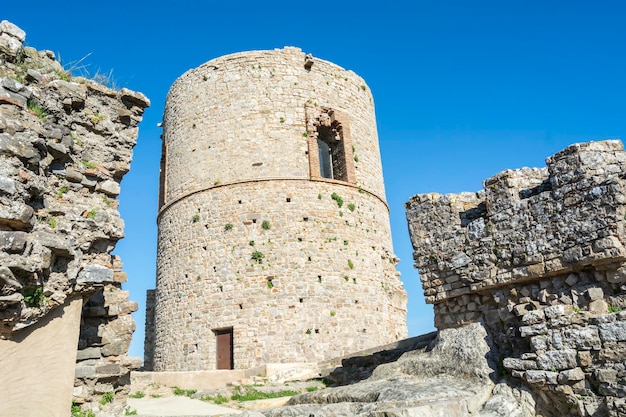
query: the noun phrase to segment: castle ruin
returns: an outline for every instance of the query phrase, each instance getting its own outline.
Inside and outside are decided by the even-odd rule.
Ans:
[[[0,23],[0,367],[4,381],[2,411],[3,416],[68,416],[72,402],[85,411],[97,406],[108,413],[122,413],[129,390],[130,369],[140,367],[141,359],[126,357],[136,323],[130,314],[138,307],[121,288],[126,279],[120,258],[111,254],[117,241],[125,235],[118,207],[121,180],[129,170],[140,121],[149,101],[144,95],[124,88],[118,91],[82,77],[75,77],[63,68],[51,51],[40,51],[24,45],[25,32],[7,20]]]
[[[548,158],[546,168],[507,170],[486,180],[482,192],[453,195],[427,194],[413,196],[406,205],[409,228],[414,249],[415,266],[419,269],[427,303],[434,304],[435,324],[439,330],[458,327],[472,323],[481,323],[487,331],[492,356],[498,359],[500,375],[495,375],[494,379],[506,378],[507,384],[532,390],[538,416],[626,416],[626,310],[626,196],[624,185],[626,174],[626,153],[620,140],[575,144]]]
[[[372,96],[364,81],[352,72],[289,47],[280,50],[244,52],[217,58],[185,73],[173,85],[167,97],[163,126],[156,292],[149,295],[146,336],[146,368],[162,371],[245,369],[268,363],[314,362],[406,338],[406,295],[395,268],[398,260],[393,253]]]

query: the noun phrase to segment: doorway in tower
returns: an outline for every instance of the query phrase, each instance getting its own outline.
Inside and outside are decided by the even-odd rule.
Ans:
[[[229,370],[234,369],[233,352],[233,328],[224,328],[220,329],[214,329],[213,331],[216,337],[216,355],[217,369]]]

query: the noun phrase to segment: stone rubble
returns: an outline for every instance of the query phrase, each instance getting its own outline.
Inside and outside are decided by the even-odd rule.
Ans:
[[[100,407],[120,411],[128,391],[129,370],[142,362],[125,357],[135,325],[130,313],[137,310],[137,303],[128,300],[128,292],[120,290],[126,278],[120,258],[110,255],[116,242],[124,236],[124,224],[117,209],[121,178],[128,172],[143,110],[151,104],[143,94],[124,89],[117,91],[81,77],[73,77],[55,58],[53,53],[24,46],[25,33],[12,23],[3,20],[0,24],[0,338],[11,339],[21,329],[31,326],[67,301],[81,296],[85,301],[83,311],[76,370],[75,401],[87,408]],[[100,406],[102,394],[114,392],[112,404]]]

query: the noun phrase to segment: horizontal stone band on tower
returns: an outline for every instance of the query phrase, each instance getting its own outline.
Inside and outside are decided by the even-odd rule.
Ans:
[[[596,265],[621,262],[626,259],[623,234],[626,210],[622,177],[626,167],[626,155],[619,140],[573,145],[547,159],[547,168],[533,169],[507,170],[485,181],[485,188],[482,192],[453,195],[428,194],[413,196],[406,205],[410,231],[413,238],[415,265],[420,271],[427,302],[434,303],[462,295],[519,281],[527,281],[541,277],[562,274],[585,265]]]

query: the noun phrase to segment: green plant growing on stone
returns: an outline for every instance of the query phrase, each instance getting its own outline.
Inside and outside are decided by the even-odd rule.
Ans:
[[[284,117],[280,117],[279,121],[281,122],[279,123],[284,123],[285,122],[285,118]]]
[[[192,216],[192,221],[193,223],[197,223],[200,219],[200,216],[197,214],[196,214]]]
[[[219,394],[215,396],[205,395],[200,398],[200,400],[207,402],[212,402],[219,405],[220,404],[226,403],[230,401],[230,399],[222,394]]]
[[[83,142],[82,141],[78,136],[76,132],[77,131],[72,131],[71,130],[70,135],[72,139],[75,144],[81,147],[83,146]]]
[[[229,231],[233,229],[233,224],[229,223],[227,223],[226,225],[225,223],[224,229],[225,231]]]
[[[346,275],[345,274],[344,279],[347,283],[349,281],[349,277],[350,276]]]
[[[261,226],[263,230],[270,230],[271,226],[269,221],[264,219]]]
[[[145,393],[142,391],[137,391],[136,393],[130,394],[129,393],[129,398],[137,398],[137,399],[145,397]]]
[[[78,404],[73,402],[71,408],[71,416],[74,417],[95,417],[95,413],[91,410],[84,410],[86,411],[81,410],[81,406]]]
[[[106,116],[107,115],[96,112],[92,117],[91,121],[94,125],[102,121],[106,120]]]
[[[334,191],[331,195],[331,198],[336,201],[337,204],[340,209],[343,205],[343,199],[335,192]]]
[[[57,224],[57,219],[54,217],[50,217],[48,220],[48,225],[52,228],[56,228]]]
[[[61,186],[57,194],[58,199],[64,198],[63,197],[63,195],[67,193],[69,191],[69,187],[66,185],[62,185],[64,186]]]
[[[257,390],[249,386],[246,386],[243,391],[238,387],[238,391],[231,395],[231,400],[238,401],[253,401],[263,399],[279,398],[282,397],[298,395],[299,392],[291,390],[286,390],[271,392],[266,392]]]
[[[198,391],[194,389],[187,389],[187,390],[174,386],[173,388],[173,392],[175,396],[186,396],[190,398]]]
[[[130,406],[127,406],[124,410],[126,416],[133,415],[137,415],[137,410],[133,409],[132,410]]]
[[[111,207],[111,201],[105,194],[102,199],[103,203],[108,207]]]
[[[24,300],[25,304],[29,307],[39,307],[39,308],[44,306],[46,302],[46,298],[43,292],[43,287],[37,287],[33,289],[29,289],[25,290],[24,295]]]
[[[250,240],[249,242],[249,246],[253,246],[251,247],[255,246],[255,242],[254,240]]]
[[[112,402],[114,398],[114,392],[108,392],[103,394],[101,400],[100,399],[100,404],[104,405]]]
[[[622,307],[618,306],[610,305],[608,305],[608,312],[611,313],[617,313],[622,311]]]
[[[333,317],[337,314],[336,313],[335,311],[330,311],[330,316]]]
[[[312,332],[312,330],[311,329],[307,329],[305,332],[305,333],[310,335]]]
[[[307,138],[308,136],[308,132],[303,132],[303,137]]]
[[[367,88],[365,85],[361,85],[361,90],[366,91],[367,89]]]
[[[274,287],[273,281],[272,283],[272,280],[268,280],[265,282],[267,282],[267,286],[270,290],[271,289]]]
[[[82,163],[82,165],[89,169],[96,169],[97,167],[95,163],[88,161],[84,160],[80,163]]]
[[[43,107],[36,103],[35,101],[29,100],[27,104],[28,109],[35,115],[43,122],[45,122],[47,117],[47,110]]]
[[[350,211],[354,211],[356,207],[354,203],[349,203],[347,206]]]
[[[320,201],[322,199],[322,195],[320,194],[319,193],[317,197]]]
[[[347,261],[348,266],[350,269],[354,269],[354,263],[350,260]]]
[[[354,155],[354,161],[358,163],[359,161],[359,159],[357,155]]]
[[[93,208],[86,213],[86,217],[90,219],[95,219],[97,212],[98,211],[94,208]]]
[[[260,265],[263,261],[264,256],[265,257],[263,253],[259,251],[254,251],[251,255],[251,260],[256,262]]]

